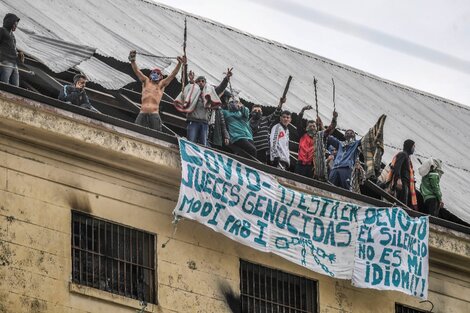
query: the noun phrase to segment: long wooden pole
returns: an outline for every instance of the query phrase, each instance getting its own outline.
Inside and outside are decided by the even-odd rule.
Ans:
[[[336,112],[336,108],[335,95],[335,85],[334,78],[332,78],[333,94],[333,100],[334,110],[332,111]]]
[[[318,102],[317,97],[317,80],[314,76],[313,78],[314,88],[315,98],[315,102],[316,112],[317,122],[319,118]]]
[[[283,92],[283,94],[281,98],[281,99],[286,97],[288,91],[290,86],[290,84],[292,80],[292,76],[290,75],[289,75],[285,88]],[[278,107],[281,107],[282,106],[282,102],[280,100]]]
[[[185,101],[185,97],[184,92],[187,74],[187,62],[184,64],[183,64],[181,76],[181,80],[182,90],[181,90],[183,102]],[[186,53],[187,33],[187,20],[185,16],[184,25],[184,34],[183,51],[183,55],[185,59],[186,57]]]

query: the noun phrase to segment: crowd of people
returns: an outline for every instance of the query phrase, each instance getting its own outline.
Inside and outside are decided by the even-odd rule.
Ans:
[[[290,146],[291,139],[290,126],[292,115],[290,111],[283,109],[287,97],[281,97],[275,111],[269,115],[263,115],[263,106],[254,103],[249,110],[228,86],[233,73],[230,67],[218,87],[208,84],[204,76],[197,76],[190,70],[188,77],[188,82],[173,102],[174,107],[186,116],[187,128],[187,139],[203,146],[210,146],[237,154],[285,170],[293,169],[299,175],[327,182],[339,187],[356,192],[360,190],[359,186],[366,179],[371,179],[405,205],[418,210],[418,200],[413,165],[410,156],[414,153],[415,143],[410,138],[404,141],[403,150],[395,155],[390,163],[382,169],[384,114],[362,139],[356,139],[356,132],[351,129],[346,130],[344,135],[338,136],[336,130],[338,113],[334,110],[330,125],[325,127],[317,112],[316,120],[304,120],[304,113],[308,110],[313,110],[313,106],[305,106],[298,114],[296,130],[298,145],[297,158],[292,157]],[[159,114],[161,102],[165,89],[175,77],[187,60],[185,56],[177,57],[177,65],[166,78],[158,67],[152,70],[148,76],[144,75],[137,65],[136,61],[137,55],[136,51],[131,51],[128,57],[133,71],[142,84],[142,94],[140,111],[135,121],[138,125],[161,131],[163,124]],[[18,62],[24,62],[24,54],[17,50],[14,33],[20,19],[16,15],[9,13],[4,17],[3,26],[0,30],[0,78],[2,82],[19,86]],[[420,190],[424,203],[421,208],[422,212],[437,216],[443,205],[439,182],[443,172],[440,160],[430,159],[423,163],[419,169],[422,179]],[[59,95],[60,100],[91,110],[96,111],[86,94],[85,87],[87,80],[86,75],[76,74],[72,84],[63,86]],[[293,159],[297,164],[290,164]]]

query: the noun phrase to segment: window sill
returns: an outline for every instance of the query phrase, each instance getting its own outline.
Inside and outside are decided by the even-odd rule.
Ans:
[[[111,302],[119,305],[128,307],[137,310],[141,310],[140,301],[123,296],[104,291],[90,287],[85,286],[70,282],[69,285],[69,291],[72,293],[78,294],[108,302]],[[145,312],[157,312],[157,305],[149,303],[144,311]]]

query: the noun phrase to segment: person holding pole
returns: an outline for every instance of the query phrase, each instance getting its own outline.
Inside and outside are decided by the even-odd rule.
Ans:
[[[309,120],[305,124],[303,117],[305,111],[313,109],[311,105],[303,107],[298,116],[298,121],[297,130],[299,141],[298,159],[295,170],[296,173],[309,178],[314,178],[314,172],[316,156],[315,146],[317,138],[317,133],[321,131],[321,136],[322,142],[319,144],[323,145],[327,138],[334,132],[337,122],[337,117],[338,115],[336,111],[333,112],[333,117],[331,122],[327,129],[324,130],[322,120],[317,115],[317,121]],[[324,158],[323,152],[319,157]]]

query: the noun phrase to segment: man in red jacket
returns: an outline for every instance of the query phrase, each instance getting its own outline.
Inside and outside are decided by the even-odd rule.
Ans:
[[[315,142],[315,136],[318,130],[324,129],[320,118],[316,121],[310,120],[305,124],[303,119],[303,115],[306,110],[312,109],[312,106],[304,106],[298,116],[298,122],[297,129],[299,140],[299,144],[298,159],[295,171],[296,173],[313,179],[314,168],[315,152],[314,148]],[[338,115],[337,112],[333,112],[332,122],[324,132],[324,137],[326,138],[333,133],[336,126],[336,119]]]

